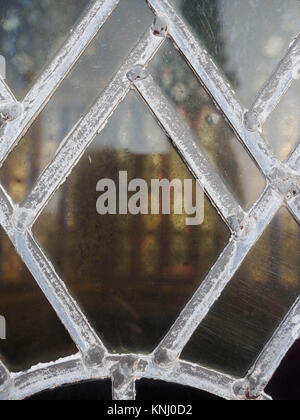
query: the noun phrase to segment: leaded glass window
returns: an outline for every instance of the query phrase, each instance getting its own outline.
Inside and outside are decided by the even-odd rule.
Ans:
[[[262,400],[286,398],[275,383],[298,342],[300,327],[300,261],[299,140],[300,4],[297,0],[95,0],[89,1],[13,0],[0,2],[0,51],[7,70],[0,77],[0,250],[0,399],[23,399],[54,388],[53,400],[61,385],[71,385],[73,393],[89,393],[90,381],[102,388],[102,398],[118,399],[146,399],[169,383],[200,399]],[[129,214],[127,209],[98,214],[99,180],[121,185],[121,173],[150,186],[153,180],[172,180],[191,187],[193,204],[200,185],[204,191],[204,223],[188,225],[185,214],[178,212],[178,199],[173,188],[168,211],[161,204],[151,216],[137,199],[140,211]],[[143,197],[152,202],[153,190]],[[123,200],[119,189],[114,200]]]

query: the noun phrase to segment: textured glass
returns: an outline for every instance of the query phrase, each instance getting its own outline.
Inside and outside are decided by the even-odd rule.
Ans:
[[[0,358],[10,370],[15,371],[25,370],[40,362],[49,362],[79,352],[40,289],[26,267],[17,254],[5,233],[1,229],[0,236],[1,255],[0,262],[0,315],[6,318],[6,340],[0,340]]]
[[[299,295],[300,289],[299,275],[300,271],[300,232],[299,227],[287,210],[282,208],[252,250],[217,302],[197,330],[183,352],[182,358],[205,365],[220,371],[224,371],[234,376],[241,377],[245,375],[273,334]]]
[[[300,96],[300,82],[296,81],[283,97],[277,107],[268,118],[264,126],[264,136],[280,159],[282,160],[286,160],[300,139],[300,104],[299,100]]]
[[[81,117],[85,115],[96,99],[104,89],[145,30],[153,22],[153,14],[144,2],[140,0],[122,0],[103,27],[82,56],[72,72],[63,82],[44,110],[33,124],[18,146],[9,156],[0,172],[0,180],[10,194],[14,201],[21,201],[33,185],[38,176],[53,157],[60,143]]]
[[[100,216],[96,211],[96,201],[100,194],[96,192],[96,183],[103,178],[111,178],[118,184],[119,171],[128,171],[128,179],[143,178],[149,183],[151,179],[191,179],[192,177],[145,105],[135,94],[131,92],[120,105],[103,131],[90,146],[70,177],[50,202],[34,226],[33,233],[78,301],[109,349],[118,352],[148,352],[154,349],[175,320],[183,306],[191,296],[229,240],[229,231],[207,200],[203,225],[186,227],[184,215],[110,215]]]
[[[71,29],[89,2],[88,0],[65,0],[61,1],[53,0],[0,0],[0,53],[6,58],[7,64],[7,82],[16,96],[20,99],[25,95],[35,82],[45,66],[52,60],[59,49],[67,38]]]
[[[171,0],[177,7],[183,17],[188,23],[194,34],[198,37],[227,77],[240,99],[246,106],[251,104],[259,90],[270,76],[280,60],[284,55],[290,43],[299,32],[300,10],[300,2],[296,0],[183,0]]]
[[[150,66],[151,72],[169,99],[177,109],[178,113],[186,122],[191,129],[197,142],[205,152],[211,163],[247,210],[256,201],[263,191],[265,183],[263,176],[237,138],[234,133],[203,88],[198,80],[183,58],[169,40],[155,56]]]

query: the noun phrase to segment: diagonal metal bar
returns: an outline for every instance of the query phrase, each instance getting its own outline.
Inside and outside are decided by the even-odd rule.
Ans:
[[[130,89],[132,82],[128,79],[127,74],[132,68],[138,65],[145,66],[163,42],[164,38],[153,35],[152,30],[148,29],[136,47],[125,61],[107,88],[101,95],[85,117],[81,119],[70,133],[63,141],[54,159],[43,172],[32,190],[22,204],[22,208],[18,210],[18,220],[23,227],[32,224],[51,196],[66,178],[81,157],[87,147],[95,137],[104,127],[107,121],[118,105],[124,98]]]
[[[120,0],[96,0],[88,9],[84,16],[72,33],[55,58],[23,100],[24,113],[21,118],[3,125],[0,130],[0,162],[2,162],[11,150],[21,138],[32,121],[39,114],[59,85],[75,63],[76,61],[104,23]]]
[[[300,297],[298,297],[296,303],[288,312],[285,319],[275,332],[272,338],[263,350],[255,364],[251,368],[245,379],[240,382],[241,390],[243,394],[247,393],[251,398],[255,398],[261,394],[276,371],[285,355],[294,343],[300,336]],[[278,185],[280,184],[286,203],[286,205],[297,221],[300,225],[300,194],[299,185],[297,181],[299,174],[300,148],[298,144],[288,159],[278,180],[274,176],[273,183],[274,187],[278,190]],[[284,181],[289,178],[291,179],[290,188],[286,188]],[[284,196],[284,191],[287,191],[286,195]]]
[[[8,395],[8,390],[11,384],[11,375],[10,373],[4,364],[0,361],[0,400],[3,399],[7,399]]]
[[[0,75],[0,101],[16,102],[16,99],[8,86],[2,77]]]
[[[23,106],[16,99],[8,86],[4,80],[0,77],[0,120],[3,124],[3,128],[6,123],[11,124],[15,120],[20,118],[23,112]]]
[[[206,278],[183,310],[178,318],[165,337],[154,352],[154,356],[157,363],[167,364],[173,361],[178,357],[189,340],[214,303],[219,297],[224,289],[243,262],[251,249],[274,216],[280,207],[282,202],[281,197],[269,187],[250,215],[248,222],[248,226],[245,227],[246,232],[244,237],[237,240],[232,240],[218,259]]]
[[[14,232],[14,226],[12,222],[12,217],[14,210],[13,204],[12,201],[2,186],[0,184],[0,223],[3,228],[9,235],[13,236]]]
[[[267,344],[254,365],[249,371],[249,373],[243,382],[242,386],[253,396],[259,395],[260,393],[266,386],[276,371],[285,355],[295,342],[300,336],[300,297],[298,297],[297,301],[287,314],[283,322],[278,328],[269,343]],[[286,204],[298,223],[300,224],[300,199],[299,188],[295,187],[296,196],[288,200]],[[287,162],[291,169],[295,169],[295,164],[298,160],[298,147]]]
[[[297,196],[288,201],[289,208],[292,213],[296,219],[299,224],[300,224],[300,193],[298,192]]]
[[[293,193],[292,191],[291,197],[287,202],[289,209],[296,219],[299,225],[300,225],[300,187],[299,180],[296,184],[295,182]],[[293,152],[290,156],[287,161],[287,165],[290,169],[290,171],[294,171],[294,172],[298,173],[300,169],[300,143],[299,141]]]
[[[267,385],[284,357],[296,340],[300,338],[300,296],[297,301],[285,319],[261,354],[254,366],[250,371],[250,373],[247,377],[245,382],[250,390],[252,395],[260,395]]]
[[[265,122],[270,114],[275,108],[282,97],[296,78],[300,78],[300,32],[291,45],[286,55],[279,64],[271,77],[259,93],[255,101],[250,110],[250,112],[256,120],[257,126],[262,126]]]
[[[186,59],[189,64],[211,95],[213,99],[222,110],[225,115],[239,137],[246,146],[266,176],[278,165],[278,160],[258,131],[256,127],[250,130],[245,123],[245,114],[243,109],[237,100],[234,93],[227,82],[212,60],[207,51],[203,48],[179,15],[172,6],[169,0],[147,0],[149,4],[157,14],[161,14],[167,17],[169,24],[169,33],[177,46]]]
[[[137,89],[142,95],[165,129],[173,139],[173,142],[175,137],[175,145],[180,151],[181,145],[177,143],[181,132],[186,134],[186,128],[182,132],[177,126],[177,118],[176,113],[170,111],[170,108],[157,88],[153,86],[153,80],[149,77],[145,80],[136,82],[135,85]],[[168,337],[155,352],[155,359],[160,362],[168,362],[178,355],[186,338],[189,339],[194,330],[191,326],[191,313],[183,314],[180,317],[177,326],[175,322],[174,328],[180,335],[175,339],[174,331],[171,330]],[[254,236],[253,241],[244,250],[244,256],[241,250],[241,243],[234,251],[234,241],[228,246],[223,255],[229,255],[229,260],[236,258],[238,252],[239,256],[243,260],[252,247],[258,237],[267,225],[280,206],[282,199],[276,195],[276,203],[271,213],[271,217],[267,219],[261,228],[257,230],[257,237]],[[208,290],[203,286],[202,294],[198,291],[200,296],[196,302],[195,307],[197,307],[197,317],[194,325],[198,326],[201,321],[204,317],[211,306],[211,303],[207,304],[206,299],[209,295]],[[229,282],[239,265],[233,264],[234,269],[223,284],[220,278],[216,282],[220,288],[218,292],[214,290],[212,295],[214,300],[219,296],[228,282]],[[188,327],[184,330],[181,322],[183,319],[188,320]],[[193,168],[194,162],[187,160],[189,167]],[[196,154],[194,149],[191,154],[194,158]],[[203,185],[207,185],[207,180],[202,180]],[[200,169],[202,166],[197,163],[196,168]],[[212,195],[214,197],[218,194],[214,191]],[[250,232],[247,232],[247,239],[249,239]],[[218,262],[222,261],[223,265],[222,257]],[[256,216],[253,220],[257,220]]]
[[[87,361],[103,357],[106,351],[104,346],[89,324],[89,323],[69,293],[65,285],[60,279],[52,266],[34,240],[31,234],[27,232],[21,232],[17,230],[12,222],[13,207],[9,198],[4,189],[0,185],[0,222],[24,262],[36,280],[48,300],[78,347],[85,356]]]
[[[273,184],[275,189],[278,182],[278,177],[275,172],[282,172],[289,171],[289,167],[284,164],[276,157],[266,141],[262,136],[256,123],[248,112],[247,114],[237,100],[234,93],[219,71],[209,55],[192,33],[179,15],[173,8],[169,0],[146,0],[156,13],[165,15],[169,23],[169,33],[172,38],[188,63],[202,82],[204,86],[209,92],[213,99],[222,110],[231,125],[242,143],[249,151],[252,156],[256,161],[263,172]],[[294,175],[300,175],[299,168]]]
[[[234,197],[222,181],[220,177],[212,167],[199,146],[197,145],[189,128],[185,123],[178,115],[176,111],[163,94],[160,88],[154,82],[152,77],[148,74],[144,80],[139,80],[135,82],[135,87],[161,124],[170,137],[175,147],[179,152],[193,174],[202,186],[204,186],[209,196],[232,229],[235,230],[238,222],[242,222],[244,218],[244,214],[243,210]]]
[[[76,344],[86,359],[87,363],[99,362],[104,356],[106,352],[106,348],[101,341],[90,325],[88,321],[76,302],[72,297],[64,283],[59,277],[54,268],[35,241],[30,233],[19,232],[16,234],[15,245],[17,250],[37,282]]]
[[[249,373],[240,383],[241,392],[245,395],[246,391],[253,398],[261,394],[279,366],[284,356],[298,338],[300,338],[300,295],[294,305],[291,309],[290,309],[282,323],[275,332],[272,338],[262,351],[254,365],[250,368]],[[297,195],[286,202],[289,209],[300,224],[300,201],[299,192],[297,189]]]
[[[291,170],[292,171],[293,171],[300,174],[300,138],[295,148],[289,157],[287,161],[287,164]]]

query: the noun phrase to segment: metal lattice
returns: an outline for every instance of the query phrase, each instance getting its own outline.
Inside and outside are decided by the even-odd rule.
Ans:
[[[63,142],[55,157],[40,176],[38,182],[20,206],[14,204],[4,188],[0,185],[0,223],[79,349],[79,354],[50,363],[38,365],[26,372],[12,373],[0,362],[0,399],[21,399],[46,389],[69,383],[93,379],[112,378],[114,399],[135,399],[135,380],[142,378],[153,378],[195,387],[227,399],[271,399],[263,392],[281,361],[300,333],[300,302],[299,298],[258,358],[246,377],[239,380],[206,368],[180,360],[180,354],[185,346],[281,206],[286,205],[300,224],[300,192],[297,184],[300,176],[300,144],[294,151],[286,163],[282,163],[276,158],[261,135],[260,128],[278,103],[295,78],[299,78],[300,60],[300,34],[292,43],[286,55],[260,93],[251,109],[245,112],[206,51],[198,42],[168,0],[146,0],[157,16],[156,22],[145,33],[110,83],[87,114],[77,124]],[[90,143],[100,131],[129,91],[133,87],[142,97],[170,137],[196,179],[205,187],[208,196],[232,231],[231,240],[207,276],[158,347],[151,355],[113,355],[108,352],[32,235],[32,226],[51,197],[71,172]],[[146,70],[148,63],[164,42],[167,36],[171,38],[235,131],[266,177],[267,185],[260,198],[248,212],[244,211],[216,173],[194,140],[192,135]],[[1,100],[7,102],[9,120],[0,129],[0,161],[4,160],[39,114],[73,65],[118,4],[120,0],[96,0],[87,12],[57,56],[25,98],[20,106],[4,81],[0,80]]]

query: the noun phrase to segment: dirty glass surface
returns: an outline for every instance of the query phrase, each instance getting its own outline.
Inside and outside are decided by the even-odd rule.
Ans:
[[[257,200],[263,191],[265,184],[264,178],[252,159],[241,144],[232,130],[214,104],[194,74],[169,39],[164,45],[151,62],[149,68],[155,80],[161,87],[163,91],[177,110],[179,118],[183,118],[193,132],[196,141],[204,151],[213,166],[247,210]]]
[[[0,359],[12,371],[19,371],[28,369],[34,365],[52,361],[78,352],[69,335],[57,317],[53,309],[18,255],[6,235],[1,228],[0,237],[1,256],[0,261],[0,314],[5,315],[6,323],[6,340],[0,340]]]
[[[298,297],[300,290],[300,228],[286,208],[282,208],[272,221],[256,245],[252,249],[239,270],[223,292],[221,297],[213,307],[183,351],[182,358],[225,372],[237,377],[243,377],[258,357],[264,346],[268,342],[286,314]]]
[[[65,0],[61,1],[51,0],[10,0],[8,1],[0,0],[0,54],[6,58],[7,64],[7,82],[17,98],[22,99],[37,80],[43,69],[54,57],[56,53],[66,40],[73,26],[80,17],[81,14],[90,3],[89,0]]]
[[[99,215],[96,211],[97,192],[96,185],[100,178],[111,178],[118,183],[119,171],[127,171],[130,178],[165,178],[193,179],[183,161],[137,92],[131,92],[118,107],[103,130],[88,148],[70,176],[50,200],[33,227],[34,236],[109,351],[121,353],[135,352],[150,353],[169,330],[185,305],[202,282],[230,239],[230,232],[209,200],[205,198],[205,216],[203,225],[191,227],[185,224],[185,216]],[[264,232],[183,351],[181,358],[238,377],[245,375],[299,295],[299,227],[286,208],[282,208]],[[21,202],[66,136],[104,89],[154,17],[144,0],[121,0],[118,6],[17,147],[9,156],[0,172],[0,181],[15,202]],[[251,104],[257,92],[271,74],[299,30],[299,2],[295,0],[169,0],[208,50],[246,107]],[[178,113],[178,118],[183,118],[215,169],[247,211],[263,192],[265,181],[261,173],[181,55],[168,38],[150,65],[150,72]],[[68,334],[3,232],[0,236],[0,313],[7,317],[8,340],[0,342],[0,358],[11,371],[23,370],[40,362],[48,362],[78,352]],[[13,0],[5,7],[0,2],[0,53],[8,56],[8,83],[18,98],[23,97],[66,38],[88,1],[68,2]],[[283,161],[299,140],[299,83],[295,82],[264,126],[264,137]],[[194,375],[198,368],[185,362],[187,374]],[[271,188],[277,188],[281,180],[274,181],[270,173]],[[1,204],[6,200],[1,192]]]
[[[284,55],[290,43],[299,32],[300,10],[300,2],[296,0],[183,0],[171,0],[191,28],[193,32],[207,49],[217,64],[223,71],[245,106],[250,106],[259,90],[270,76],[280,60]]]
[[[294,148],[298,143],[300,139],[300,100],[299,102],[300,94],[300,81],[296,80],[283,97],[275,110],[271,114],[267,120],[263,128],[263,132],[266,140],[268,141],[272,148],[280,159],[283,160],[287,159]]]
[[[207,199],[205,205],[205,222],[198,226],[185,226],[185,215],[110,215],[100,216],[96,211],[96,202],[99,195],[96,191],[96,183],[103,178],[113,179],[118,187],[119,171],[128,171],[128,180],[135,178],[145,179],[149,185],[151,179],[193,179],[191,175],[141,99],[131,92],[118,108],[104,130],[92,143],[70,177],[50,202],[34,225],[33,232],[80,305],[110,350],[118,352],[150,352],[154,349],[175,320],[183,306],[191,296],[229,240],[229,231]],[[175,202],[172,197],[172,209]]]
[[[40,115],[33,124],[18,146],[9,156],[0,172],[0,179],[14,201],[21,201],[30,190],[35,182],[38,176],[53,157],[58,146],[64,138],[72,129],[75,124],[85,115],[112,78],[146,29],[153,22],[153,14],[144,2],[137,0],[122,0],[103,27],[79,60],[71,74],[66,78]],[[131,13],[134,6],[135,14]]]

